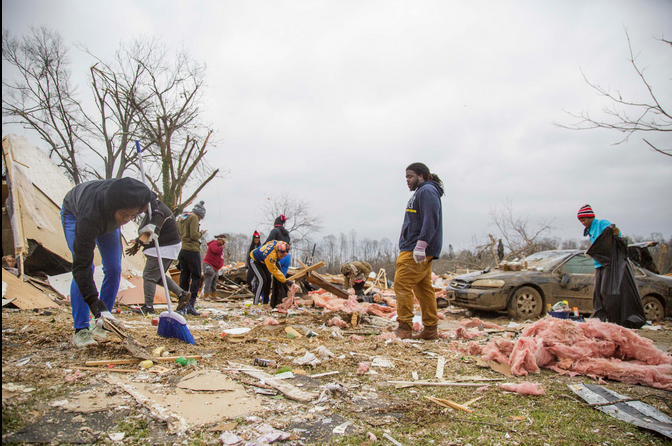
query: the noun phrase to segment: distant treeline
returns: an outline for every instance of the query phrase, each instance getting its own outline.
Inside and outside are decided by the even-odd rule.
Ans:
[[[367,238],[358,239],[355,231],[351,231],[348,235],[342,233],[338,236],[328,235],[318,241],[306,240],[292,246],[293,266],[300,266],[296,260],[306,263],[313,257],[313,263],[324,261],[327,266],[319,271],[339,275],[341,263],[355,260],[370,262],[375,273],[382,267],[386,270],[389,279],[393,279],[396,259],[399,253],[397,244],[386,238],[379,240]],[[441,261],[436,263],[434,270],[437,275],[468,268],[474,270],[496,265],[499,261],[496,243],[494,247],[489,242],[473,248],[457,250],[450,244],[444,245]],[[556,249],[587,249],[590,244],[588,239],[574,239],[544,238],[537,241],[522,252],[512,253],[505,248],[503,258],[507,260],[521,259],[525,256],[541,251]],[[658,245],[649,249],[662,275],[672,272],[672,237],[665,239],[662,234],[656,233],[648,237],[628,237],[629,242],[657,241]],[[243,262],[251,242],[251,234],[227,234],[228,240],[226,248],[226,262]],[[262,233],[260,240],[264,241],[267,235]],[[662,259],[661,253],[666,246]]]

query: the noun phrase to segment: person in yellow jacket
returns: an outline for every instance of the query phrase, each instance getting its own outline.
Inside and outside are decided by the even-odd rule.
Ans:
[[[270,292],[271,278],[271,273],[280,283],[285,283],[291,288],[293,282],[287,279],[278,267],[277,262],[289,253],[290,247],[288,243],[282,241],[274,240],[268,242],[252,251],[249,256],[251,260],[250,265],[258,281],[258,285],[255,292],[254,305],[259,305],[261,294],[268,296]]]

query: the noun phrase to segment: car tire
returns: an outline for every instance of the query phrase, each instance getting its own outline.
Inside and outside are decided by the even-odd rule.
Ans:
[[[663,304],[654,296],[650,295],[642,298],[642,303],[644,308],[645,316],[646,320],[653,323],[662,321],[665,314],[665,310]]]
[[[529,319],[538,318],[543,312],[543,299],[540,293],[535,288],[527,286],[523,286],[516,290],[509,302],[508,309],[509,316],[515,319]]]

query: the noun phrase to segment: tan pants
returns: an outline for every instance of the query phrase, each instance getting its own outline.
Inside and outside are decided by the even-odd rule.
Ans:
[[[397,320],[411,325],[414,314],[413,308],[414,298],[414,292],[420,304],[422,315],[422,322],[425,327],[438,325],[436,298],[431,279],[432,265],[432,257],[428,256],[426,262],[416,263],[411,251],[404,251],[399,254],[396,264],[396,269],[394,281],[394,289],[397,301]]]

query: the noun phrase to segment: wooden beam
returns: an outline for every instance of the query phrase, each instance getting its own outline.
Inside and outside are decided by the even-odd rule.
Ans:
[[[133,364],[139,363],[143,360],[139,359],[132,358],[128,359],[110,359],[104,360],[86,361],[84,366],[116,365]],[[159,362],[174,361],[180,356],[172,356],[170,357],[156,357],[152,358],[152,361]],[[201,359],[203,355],[195,355],[193,356],[183,356],[187,359]]]
[[[314,272],[311,272],[306,279],[310,284],[317,286],[337,296],[344,299],[348,299],[349,295],[348,293],[327,281],[318,274]]]
[[[300,278],[301,278],[309,273],[326,265],[323,261],[308,267],[287,278],[289,280],[295,281]]]

